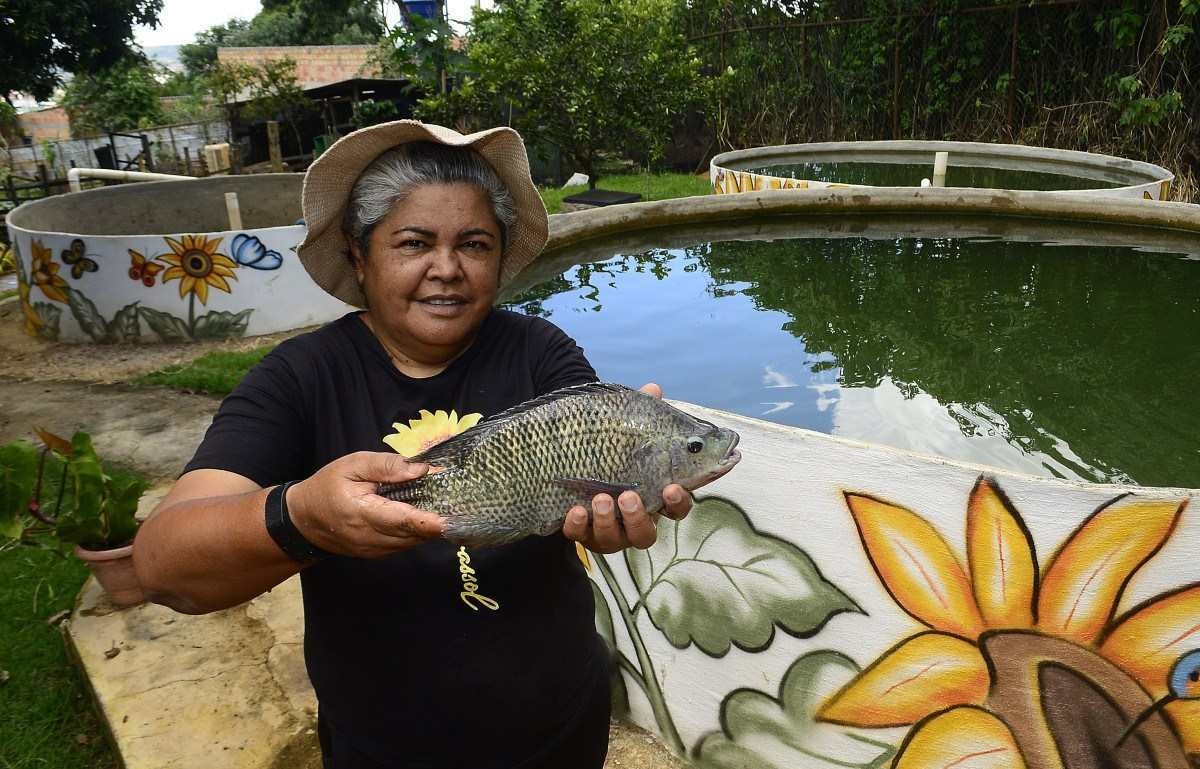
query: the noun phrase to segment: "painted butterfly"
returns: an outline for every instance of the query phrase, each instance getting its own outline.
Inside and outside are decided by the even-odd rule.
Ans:
[[[155,276],[163,269],[163,265],[148,260],[140,253],[132,249],[127,249],[131,259],[131,266],[128,272],[129,276],[132,280],[139,280],[147,287],[152,287],[155,283]]]
[[[60,256],[63,262],[71,267],[72,277],[77,280],[81,278],[85,272],[97,272],[98,264],[86,255],[86,246],[82,239],[77,238],[72,240],[69,248],[61,251]]]
[[[231,245],[232,255],[238,264],[260,270],[274,270],[279,268],[282,264],[283,259],[280,253],[274,250],[268,250],[259,238],[242,233],[234,237]]]

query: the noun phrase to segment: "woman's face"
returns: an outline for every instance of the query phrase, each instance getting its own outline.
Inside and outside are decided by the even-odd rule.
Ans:
[[[440,184],[417,187],[374,227],[365,257],[352,245],[356,267],[366,295],[373,324],[382,324],[388,336],[416,357],[451,356],[458,353],[472,338],[489,311],[497,295],[501,248],[500,227],[485,191],[471,184]]]

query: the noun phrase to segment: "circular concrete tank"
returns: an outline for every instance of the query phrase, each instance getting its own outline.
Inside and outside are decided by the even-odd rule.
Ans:
[[[725,193],[787,188],[810,188],[880,186],[920,186],[923,178],[934,180],[936,153],[947,152],[949,169],[945,186],[1038,190],[1050,192],[1073,192],[1142,199],[1167,200],[1174,175],[1167,169],[1149,163],[1100,154],[1029,146],[966,142],[900,140],[816,143],[770,146],[727,152],[715,156],[709,166],[714,193]]]
[[[132,184],[98,189],[26,203],[7,216],[8,229],[18,260],[18,281],[27,332],[45,339],[68,342],[176,342],[260,335],[317,324],[335,318],[351,309],[313,284],[294,252],[306,232],[300,221],[301,174],[271,174]],[[242,226],[231,229],[225,193],[236,193]]]

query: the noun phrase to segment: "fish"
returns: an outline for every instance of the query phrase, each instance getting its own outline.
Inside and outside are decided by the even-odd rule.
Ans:
[[[692,416],[655,397],[618,384],[599,382],[560,388],[495,415],[409,459],[413,463],[428,463],[435,470],[413,481],[380,484],[377,494],[440,515],[444,522],[444,538],[461,546],[500,546],[532,536],[551,536],[561,529],[568,510],[577,504],[589,509],[593,496],[604,493],[615,497],[629,489],[638,493],[650,514],[661,512],[663,488],[675,482],[691,492],[730,471],[741,459],[738,433]]]

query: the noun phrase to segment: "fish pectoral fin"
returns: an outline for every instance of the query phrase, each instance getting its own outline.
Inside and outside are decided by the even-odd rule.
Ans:
[[[555,480],[556,484],[568,490],[591,498],[599,494],[608,494],[615,499],[622,493],[626,491],[635,491],[639,488],[637,484],[630,484],[614,483],[595,479],[577,478],[560,478]]]

